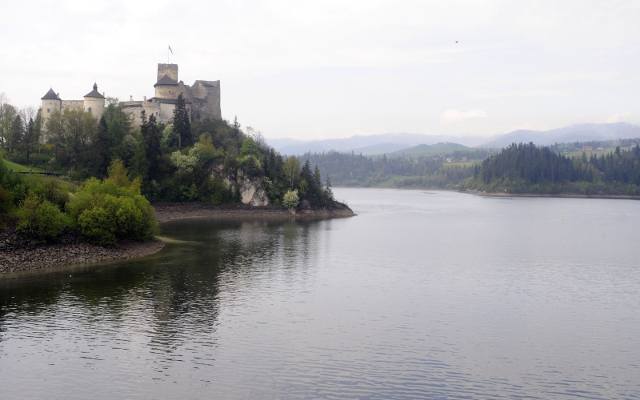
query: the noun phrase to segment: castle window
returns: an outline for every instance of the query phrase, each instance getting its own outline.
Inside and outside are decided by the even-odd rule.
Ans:
[[[48,107],[47,109],[47,113],[50,113],[50,109]]]
[[[90,107],[88,107],[88,112],[92,112],[92,108]]]

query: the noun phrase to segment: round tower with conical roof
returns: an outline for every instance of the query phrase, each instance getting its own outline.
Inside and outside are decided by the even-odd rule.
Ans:
[[[43,126],[46,130],[46,124],[50,117],[54,112],[61,112],[62,108],[62,102],[58,94],[51,88],[50,88],[48,92],[41,98],[42,102],[41,107],[41,113]]]
[[[89,112],[98,120],[101,118],[104,112],[105,104],[105,96],[98,92],[98,87],[96,83],[94,83],[92,92],[87,93],[84,97],[84,111]]]

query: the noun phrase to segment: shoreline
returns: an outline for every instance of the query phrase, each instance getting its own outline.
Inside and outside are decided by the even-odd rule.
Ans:
[[[0,280],[91,266],[98,266],[116,262],[143,258],[158,253],[167,245],[162,239],[156,238],[147,242],[122,242],[113,247],[105,247],[84,243],[62,243],[12,247],[9,239],[0,237]],[[159,203],[154,206],[156,217],[159,224],[192,219],[233,220],[245,219],[277,221],[296,220],[316,220],[351,217],[356,215],[348,206],[341,204],[336,209],[302,210],[293,215],[288,210],[276,208],[219,207],[198,203]]]
[[[37,245],[33,247],[26,247],[4,251],[0,251],[0,279],[44,273],[77,268],[85,266],[100,265],[121,261],[141,258],[155,254],[164,248],[165,242],[155,239],[147,242],[122,242],[113,247],[104,247],[87,243],[53,244]]]
[[[269,207],[220,207],[208,205],[200,203],[159,203],[154,206],[157,221],[161,224],[179,220],[198,219],[210,219],[217,220],[240,219],[254,219],[275,221],[282,220],[316,220],[340,218],[348,218],[356,215],[352,210],[345,205],[340,204],[341,208],[329,209],[303,210],[297,211],[295,215],[285,209]]]
[[[531,198],[559,198],[582,199],[601,199],[624,200],[640,200],[640,196],[632,195],[616,195],[596,194],[592,195],[563,193],[554,194],[532,193],[512,193],[490,192],[463,190],[458,190],[458,192],[463,193],[477,195],[483,197],[506,198],[512,197]]]

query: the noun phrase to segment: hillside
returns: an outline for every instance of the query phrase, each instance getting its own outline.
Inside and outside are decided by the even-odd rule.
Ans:
[[[293,155],[301,155],[307,153],[319,153],[333,151],[348,153],[352,152],[365,155],[376,155],[387,154],[422,144],[431,145],[439,143],[459,143],[466,146],[474,146],[482,144],[485,138],[444,135],[434,135],[403,133],[389,133],[391,134],[368,135],[360,135],[343,138],[315,140],[275,139],[268,140],[269,144],[282,154]]]
[[[387,155],[390,157],[413,157],[411,158],[420,157],[428,157],[448,154],[460,151],[466,151],[473,150],[472,148],[456,143],[437,143],[432,145],[422,144],[393,152]]]
[[[640,127],[632,124],[620,122],[621,123],[583,124],[578,124],[560,128],[543,131],[529,130],[518,130],[497,136],[493,139],[481,145],[481,147],[490,148],[502,148],[508,146],[513,143],[533,143],[539,146],[546,146],[558,143],[584,142],[597,141],[606,141],[630,138],[640,138]]]
[[[557,153],[548,147],[539,147],[533,144],[513,144],[483,161],[474,174],[474,179],[466,183],[467,188],[493,193],[546,194],[561,194],[633,196],[640,196],[640,147],[636,146],[626,151],[619,148],[612,152],[600,155],[573,157]]]

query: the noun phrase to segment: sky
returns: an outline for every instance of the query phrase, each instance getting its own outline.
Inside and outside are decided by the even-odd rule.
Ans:
[[[223,118],[231,120],[236,116],[243,126],[251,126],[268,138],[320,139],[384,133],[413,133],[487,136],[517,129],[548,129],[576,123],[625,121],[640,124],[640,1],[541,0],[533,1],[324,0],[320,1],[290,0],[262,1],[253,0],[151,1],[1,0],[0,5],[0,91],[17,106],[37,106],[50,86],[65,99],[80,99],[97,81],[100,91],[123,100],[153,96],[157,62],[167,62],[168,45],[175,51],[169,60],[179,64],[180,79],[190,85],[195,79],[220,80]]]

